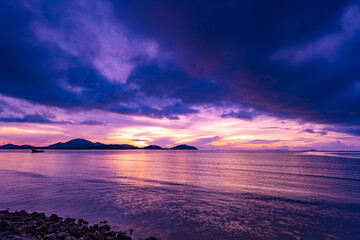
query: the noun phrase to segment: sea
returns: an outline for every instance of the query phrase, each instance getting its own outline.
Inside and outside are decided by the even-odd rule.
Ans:
[[[165,240],[200,240],[280,239],[326,239],[355,240],[360,239],[360,152],[335,152],[251,151],[131,150],[47,150],[43,153],[32,153],[28,150],[0,150],[0,210],[8,209],[14,211],[21,210],[43,212],[49,215],[54,213],[62,217],[82,218],[93,224],[106,220],[113,230],[125,232],[135,240],[140,240],[152,236]]]

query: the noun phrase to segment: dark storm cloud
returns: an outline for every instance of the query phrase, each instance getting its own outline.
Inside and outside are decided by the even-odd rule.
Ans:
[[[51,106],[69,109],[82,110],[98,109],[125,114],[142,115],[158,118],[178,119],[177,115],[197,112],[190,105],[195,104],[207,104],[209,99],[207,96],[218,92],[218,83],[207,79],[193,81],[184,71],[173,66],[167,66],[162,69],[154,62],[147,62],[146,57],[141,55],[137,56],[139,62],[131,75],[127,84],[112,82],[101,74],[94,64],[94,60],[100,50],[99,41],[99,36],[93,33],[78,21],[72,15],[76,14],[70,2],[44,3],[33,2],[34,6],[26,5],[19,1],[2,2],[0,24],[1,33],[0,46],[0,94]],[[68,47],[64,46],[63,39],[52,39],[53,41],[42,41],[35,29],[40,23],[48,28],[65,32],[68,41],[75,42]],[[53,33],[44,32],[45,38]]]
[[[77,106],[87,108],[96,107],[107,102],[109,98],[113,98],[117,96],[115,92],[120,90],[106,82],[89,64],[86,60],[75,57],[64,51],[55,45],[46,43],[39,42],[32,30],[32,25],[38,17],[28,11],[21,6],[16,6],[17,1],[2,2],[0,24],[1,28],[0,49],[1,58],[0,63],[0,93],[10,96],[25,99],[44,104],[62,107],[72,107]],[[81,92],[76,92],[66,88],[68,87],[81,89]],[[39,9],[45,13],[47,9]]]
[[[0,8],[0,94],[60,108],[80,110],[98,109],[125,114],[142,115],[159,118],[178,119],[179,115],[194,113],[197,106],[236,107],[240,109],[223,113],[222,117],[232,117],[250,120],[261,114],[284,118],[295,118],[317,123],[334,125],[334,130],[358,135],[360,116],[360,17],[360,3],[356,1],[224,1],[175,1],[171,0],[135,1],[115,1],[109,5],[105,2],[89,1],[84,15],[79,14],[80,5],[70,1],[45,2],[1,1]],[[127,60],[132,67],[124,82],[115,82],[101,71],[108,72],[112,63],[117,59],[112,56],[112,48],[103,56],[103,41],[106,36],[99,29],[105,28],[97,24],[105,19],[101,13],[106,6],[112,8],[113,18],[111,24],[125,28],[126,38],[140,42],[153,41],[158,45],[160,56],[168,56],[163,59],[149,56],[137,52],[136,46],[113,55],[134,52]],[[117,28],[107,26],[108,32],[114,33]],[[120,41],[117,37],[105,43]],[[94,20],[85,14],[95,15]],[[51,34],[43,29],[52,29]],[[254,109],[249,112],[242,109]]]
[[[308,121],[324,124],[335,124],[345,126],[357,125],[360,120],[360,45],[359,37],[360,29],[360,3],[356,1],[224,1],[190,1],[184,2],[159,0],[150,2],[134,1],[123,1],[115,3],[117,16],[130,30],[143,37],[154,39],[170,50],[176,53],[180,65],[191,75],[201,77],[208,77],[228,85],[234,90],[235,94],[231,96],[233,102],[274,116],[288,118],[298,118]],[[232,113],[227,116],[251,118],[247,115]]]
[[[232,111],[228,113],[226,113],[221,115],[222,118],[229,118],[229,117],[233,118],[237,118],[245,120],[250,120],[248,121],[255,119],[253,118],[259,115],[259,113],[252,111],[240,111],[236,112]]]
[[[314,133],[316,132],[312,129],[305,129],[304,132],[310,133]]]
[[[225,84],[218,83],[210,79],[190,77],[182,70],[173,64],[169,63],[161,67],[157,64],[151,61],[150,63],[138,65],[130,75],[128,81],[129,84],[134,84],[140,87],[142,93],[150,97],[158,98],[159,96],[171,99],[179,99],[188,106],[195,105],[204,105],[208,104],[217,105],[221,105],[222,101],[228,100],[228,96],[231,91]],[[177,111],[181,114],[186,114],[194,111],[178,106]]]
[[[22,117],[0,117],[0,122],[20,123],[26,123],[24,122],[31,123],[39,123],[66,124],[71,123],[67,121],[56,121],[51,119],[46,116],[38,114],[32,114],[30,115],[26,115]]]
[[[11,116],[0,116],[0,122],[15,123],[37,123],[58,124],[65,124],[86,125],[102,125],[105,123],[98,121],[90,120],[86,120],[78,122],[74,121],[65,121],[63,120],[59,121],[48,115],[38,114],[28,114],[21,117]]]
[[[329,134],[325,131],[316,131],[312,129],[305,129],[303,132],[314,134],[326,135]]]
[[[92,120],[86,120],[78,122],[75,124],[84,125],[104,125],[104,123],[100,121]]]

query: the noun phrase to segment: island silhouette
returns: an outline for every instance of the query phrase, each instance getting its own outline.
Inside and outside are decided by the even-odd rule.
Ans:
[[[7,144],[0,146],[0,149],[134,149],[159,150],[163,149],[178,150],[198,150],[196,147],[183,144],[170,148],[163,148],[156,145],[152,145],[146,146],[142,148],[127,144],[105,144],[98,142],[95,143],[85,139],[75,139],[65,142],[60,142],[46,146],[41,146],[21,145]]]

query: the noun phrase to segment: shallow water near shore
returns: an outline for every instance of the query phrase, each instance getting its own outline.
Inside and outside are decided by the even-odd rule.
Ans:
[[[112,229],[125,231],[130,235],[129,228],[133,229],[132,239],[141,239],[153,235],[162,239],[337,239],[360,239],[360,152],[274,152],[252,151],[180,151],[158,150],[47,150],[43,153],[31,154],[29,150],[0,150],[0,209],[36,211],[50,214],[55,213],[63,217],[83,218],[94,224],[107,219]]]

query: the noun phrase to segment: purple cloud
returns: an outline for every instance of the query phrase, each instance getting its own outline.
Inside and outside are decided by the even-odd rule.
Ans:
[[[32,104],[58,108],[67,111],[101,111],[123,115],[142,116],[175,120],[184,115],[197,113],[200,107],[213,107],[233,110],[221,116],[225,118],[236,118],[251,120],[260,115],[266,115],[285,119],[289,118],[332,126],[334,130],[359,135],[360,97],[359,79],[360,73],[359,44],[360,19],[359,2],[325,1],[303,1],[299,4],[281,1],[270,1],[247,2],[225,1],[221,3],[204,0],[185,2],[159,0],[155,2],[124,1],[118,2],[105,1],[77,2],[72,1],[42,2],[5,1],[1,3],[0,37],[0,94],[17,99],[22,99]],[[1,119],[10,121],[12,116],[19,121],[63,121],[46,117],[43,112],[26,112],[13,114],[16,110],[2,107]],[[77,123],[92,123],[83,119]],[[322,135],[328,130],[316,132]]]

